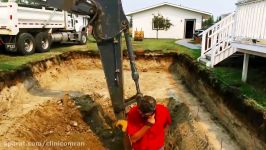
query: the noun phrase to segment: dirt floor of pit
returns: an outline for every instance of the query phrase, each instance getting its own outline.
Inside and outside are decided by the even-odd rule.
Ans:
[[[76,59],[65,62],[59,66],[54,66],[49,62],[46,63],[48,69],[44,72],[37,72],[38,68],[33,68],[34,72],[34,76],[30,77],[22,83],[17,83],[17,85],[3,89],[0,94],[1,107],[0,126],[0,148],[4,149],[8,146],[15,149],[43,149],[43,147],[36,145],[21,148],[20,145],[11,146],[14,144],[26,144],[17,142],[45,142],[49,141],[74,142],[81,142],[79,146],[69,148],[72,149],[118,149],[111,147],[120,142],[114,135],[111,124],[115,121],[108,92],[106,86],[104,75],[102,70],[100,60],[92,58],[88,59]],[[140,83],[143,94],[151,95],[170,107],[173,120],[173,124],[170,129],[166,144],[166,149],[183,149],[187,150],[194,149],[239,149],[238,144],[236,144],[232,138],[206,110],[196,97],[188,90],[181,80],[172,75],[168,70],[172,62],[172,59],[158,60],[138,60],[137,65],[140,72]],[[99,124],[99,121],[88,118],[89,120],[84,119],[78,108],[71,103],[65,102],[64,98],[67,93],[71,97],[79,97],[84,95],[88,95],[101,106],[102,114],[108,114],[107,118]],[[125,96],[130,97],[135,94],[135,90],[134,83],[131,78],[131,73],[129,70],[129,62],[123,64],[125,69],[124,75],[125,89]],[[58,149],[62,149],[62,147],[46,147],[44,148]],[[107,141],[104,141],[102,137],[106,137]],[[105,129],[103,132],[99,127]],[[82,147],[84,141],[86,145]],[[170,99],[170,102],[164,101]],[[103,115],[104,119],[107,116]]]

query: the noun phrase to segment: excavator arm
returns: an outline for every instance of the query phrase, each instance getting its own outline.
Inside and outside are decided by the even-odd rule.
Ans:
[[[117,119],[123,119],[124,117],[125,100],[124,99],[123,76],[122,62],[123,58],[121,47],[121,34],[124,33],[131,65],[132,77],[135,83],[136,87],[137,94],[141,94],[139,86],[139,74],[138,74],[133,53],[131,41],[129,35],[129,31],[128,20],[127,20],[123,10],[121,0],[33,0],[40,4],[53,7],[67,11],[84,15],[87,15],[89,19],[89,23],[93,26],[93,35],[97,42],[101,57],[101,59],[111,99],[113,108]]]

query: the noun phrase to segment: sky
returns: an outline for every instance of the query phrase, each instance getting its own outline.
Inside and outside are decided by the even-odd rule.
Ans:
[[[175,4],[180,4],[187,7],[196,9],[209,12],[213,14],[214,17],[220,16],[222,14],[233,12],[235,9],[235,4],[237,0],[122,0],[124,10],[126,14],[132,11],[155,5],[160,3],[167,2]]]

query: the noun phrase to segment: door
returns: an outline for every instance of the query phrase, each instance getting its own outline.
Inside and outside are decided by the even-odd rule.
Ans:
[[[67,28],[65,29],[70,30],[74,30],[75,25],[74,18],[74,14],[70,13],[66,13],[67,17],[66,16],[67,22],[66,20],[67,24]]]
[[[186,19],[185,22],[185,38],[193,38],[194,31],[195,27],[195,21],[197,20],[193,19]]]

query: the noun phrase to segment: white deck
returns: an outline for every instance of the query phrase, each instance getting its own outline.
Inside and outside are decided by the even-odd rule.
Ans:
[[[220,21],[202,33],[202,45],[201,56],[198,60],[205,63],[207,66],[212,67],[229,57],[238,51],[244,53],[243,71],[242,78],[243,81],[246,81],[248,68],[249,55],[255,55],[263,57],[266,57],[266,0],[239,0],[237,4],[237,8],[235,12]]]
[[[265,45],[255,44],[248,44],[244,43],[232,42],[232,47],[238,48],[237,49],[237,51],[250,54],[253,55],[264,57],[266,57],[266,47]]]

